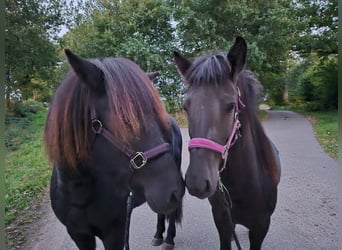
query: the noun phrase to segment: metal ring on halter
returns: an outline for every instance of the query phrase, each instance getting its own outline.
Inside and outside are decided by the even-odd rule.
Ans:
[[[91,126],[94,133],[96,134],[100,134],[102,132],[103,126],[100,120],[96,119],[93,119],[92,122],[92,126]]]
[[[147,159],[143,153],[144,152],[136,152],[136,154],[131,158],[130,162],[134,169],[140,169],[144,166],[146,165],[147,161]],[[138,163],[135,161],[137,160],[141,161]]]
[[[222,154],[222,159],[224,159],[225,160],[228,156],[228,152],[229,148],[228,150],[227,146],[224,146],[224,152]]]
[[[237,112],[235,112],[234,117],[235,120],[238,121],[239,121],[239,113]]]

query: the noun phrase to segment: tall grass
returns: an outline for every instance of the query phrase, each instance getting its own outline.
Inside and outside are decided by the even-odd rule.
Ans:
[[[41,200],[44,190],[48,183],[51,172],[51,168],[47,162],[44,152],[43,145],[43,135],[42,135],[46,114],[46,108],[41,107],[36,110],[25,111],[21,113],[16,112],[7,114],[5,124],[5,144],[6,148],[5,169],[5,220],[7,248],[14,249],[23,239],[21,226],[30,222],[32,214],[31,212]]]
[[[331,111],[329,112],[314,112],[306,113],[308,119],[312,122],[316,137],[318,141],[328,155],[336,160],[338,157],[338,118],[337,111]]]

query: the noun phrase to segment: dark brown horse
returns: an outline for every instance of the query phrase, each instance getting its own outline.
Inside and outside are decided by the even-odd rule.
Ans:
[[[251,72],[243,69],[245,65],[247,46],[243,38],[238,37],[228,54],[222,53],[215,55],[204,55],[191,62],[175,51],[174,60],[188,88],[184,102],[184,107],[188,116],[189,134],[191,139],[189,143],[190,157],[190,163],[185,176],[186,186],[190,194],[202,199],[209,198],[215,223],[219,233],[221,250],[231,249],[231,240],[234,230],[235,224],[241,224],[249,228],[250,249],[260,249],[263,241],[268,231],[271,216],[276,206],[277,194],[277,188],[280,178],[280,164],[278,152],[273,143],[267,137],[257,116],[257,107],[262,87]]]
[[[180,168],[182,141],[180,131],[176,123],[166,112],[158,94],[147,74],[138,65],[125,58],[82,59],[66,49],[65,51],[72,68],[57,90],[49,110],[44,134],[47,152],[50,160],[54,165],[51,179],[50,192],[52,208],[58,218],[66,227],[69,234],[80,249],[95,249],[95,235],[101,239],[106,249],[123,249],[128,210],[126,205],[129,194],[133,193],[134,206],[138,206],[146,201],[153,211],[159,214],[178,215],[185,187]]]

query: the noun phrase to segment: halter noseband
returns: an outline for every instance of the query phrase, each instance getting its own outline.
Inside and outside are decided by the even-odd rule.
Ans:
[[[111,143],[118,149],[126,155],[130,160],[130,164],[131,168],[136,169],[140,169],[146,165],[148,161],[158,156],[171,150],[171,147],[169,143],[163,143],[155,147],[144,152],[137,152],[133,150],[126,145],[119,141],[103,126],[101,121],[97,117],[94,105],[91,105],[90,112],[91,123],[92,131],[97,135],[101,134]]]
[[[238,92],[238,99],[236,103],[235,102],[234,113],[234,122],[233,126],[232,131],[228,139],[226,144],[224,145],[219,144],[211,140],[204,138],[193,138],[189,141],[188,148],[190,150],[194,148],[201,148],[208,149],[221,154],[223,161],[224,159],[223,165],[219,172],[223,171],[225,169],[228,157],[228,153],[229,149],[233,146],[236,141],[241,135],[239,131],[241,124],[239,120],[239,114],[241,111],[241,109],[245,107],[245,105],[242,101],[241,98],[241,94],[239,88],[237,88]]]

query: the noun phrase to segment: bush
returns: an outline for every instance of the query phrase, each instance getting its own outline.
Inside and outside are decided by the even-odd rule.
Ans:
[[[41,103],[37,102],[33,100],[28,100],[24,102],[18,102],[14,103],[11,110],[7,110],[5,118],[5,123],[6,127],[5,132],[5,146],[7,150],[12,151],[16,150],[21,145],[31,139],[32,133],[33,132],[31,126],[34,119],[42,113],[45,109],[45,105]]]
[[[336,110],[338,107],[338,66],[336,57],[332,56],[332,57],[316,59],[314,62],[305,62],[301,65],[295,67],[289,79],[293,82],[289,91],[291,95],[290,101],[300,103],[300,100],[304,102],[303,107],[305,111],[309,111]]]
[[[44,110],[44,104],[40,102],[35,101],[31,99],[29,99],[23,103],[23,109],[24,113],[31,113],[35,114],[43,110]]]
[[[28,99],[30,100],[20,102],[20,101],[14,103],[11,110],[13,114],[13,116],[18,117],[24,117],[28,116],[32,114],[35,114],[41,111],[45,108],[44,104],[31,99]]]
[[[313,102],[306,102],[304,105],[303,103],[303,107],[304,111],[309,112],[315,112],[321,110],[322,108],[320,103],[316,101],[311,101]]]

